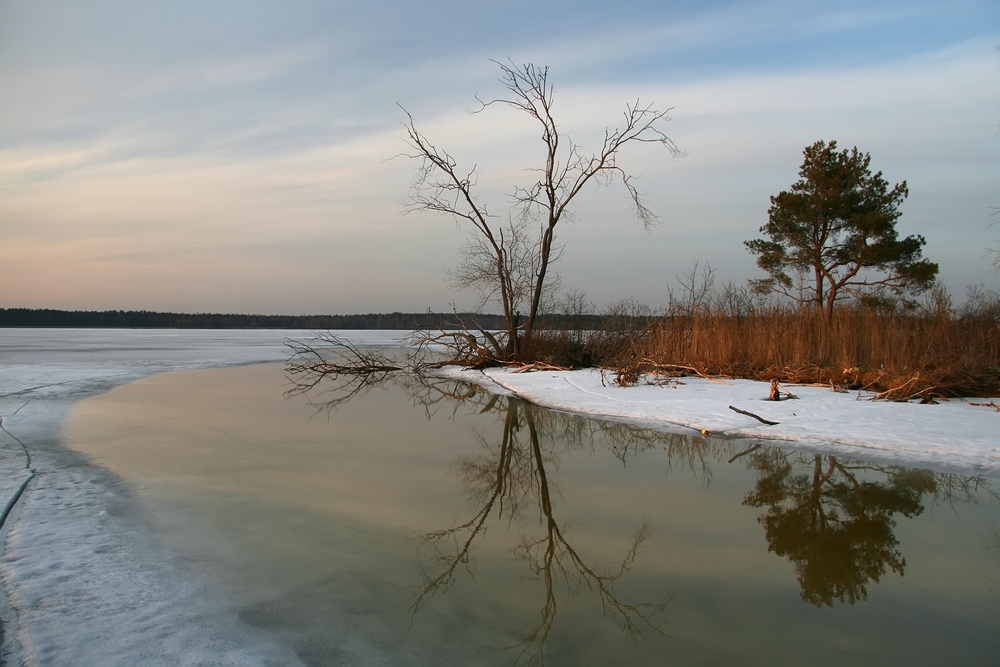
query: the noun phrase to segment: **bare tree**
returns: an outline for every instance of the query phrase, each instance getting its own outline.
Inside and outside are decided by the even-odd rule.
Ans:
[[[572,202],[591,181],[607,185],[620,178],[638,218],[648,230],[660,220],[650,211],[634,183],[635,177],[617,164],[618,152],[628,143],[658,143],[674,157],[682,154],[673,141],[655,126],[670,119],[667,112],[637,102],[626,105],[622,127],[606,130],[600,150],[588,155],[561,131],[553,115],[554,89],[548,80],[548,67],[497,63],[501,70],[500,81],[506,89],[506,96],[485,101],[477,98],[480,106],[471,113],[479,113],[494,105],[508,106],[529,116],[541,126],[541,138],[544,145],[544,166],[525,170],[538,178],[528,186],[515,185],[511,195],[515,214],[505,226],[474,193],[477,180],[476,167],[464,171],[450,154],[434,145],[417,129],[413,117],[407,111],[407,143],[413,151],[405,155],[421,162],[413,181],[407,210],[449,214],[460,223],[471,224],[474,240],[467,248],[466,260],[452,278],[475,278],[467,285],[482,289],[484,282],[493,284],[485,293],[497,296],[504,311],[509,353],[518,358],[525,346],[530,345],[547,287],[550,267],[560,253],[555,241],[555,227],[572,212]],[[538,236],[523,237],[532,221],[538,225]],[[520,322],[521,307],[529,309],[524,323]]]
[[[471,232],[467,235],[465,245],[461,252],[461,258],[456,268],[448,272],[452,286],[458,289],[475,289],[480,296],[477,312],[493,300],[502,300],[501,289],[506,286],[508,302],[512,305],[515,314],[522,312],[531,297],[535,279],[539,270],[538,239],[533,236],[531,222],[523,218],[510,218],[500,230],[500,235],[503,240],[503,273],[508,279],[498,281],[498,267],[494,249],[488,238],[479,233]],[[559,274],[554,274],[546,282],[543,295],[543,303],[553,302],[560,287]]]
[[[984,253],[984,257],[991,259],[991,269],[996,273],[1000,273],[1000,239],[995,239],[994,243],[995,245],[986,249]],[[992,217],[997,218],[988,226],[992,227],[1000,222],[1000,208],[995,208],[991,216]]]
[[[668,312],[672,315],[680,315],[691,317],[707,308],[714,290],[716,269],[708,262],[702,267],[697,259],[692,265],[690,269],[676,275],[680,288],[679,294],[675,294],[673,289],[668,283]]]

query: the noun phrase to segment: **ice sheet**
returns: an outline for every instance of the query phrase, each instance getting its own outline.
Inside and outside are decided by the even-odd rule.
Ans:
[[[314,335],[308,331],[0,329],[0,500],[6,505],[27,478],[33,476],[3,531],[4,550],[0,570],[6,596],[0,612],[5,632],[3,658],[10,664],[45,665],[301,665],[295,654],[240,621],[223,600],[210,599],[199,582],[175,568],[145,533],[125,487],[105,471],[90,465],[58,444],[61,423],[75,401],[158,372],[284,360],[288,354],[284,338],[308,339]],[[358,344],[399,344],[405,332],[391,331],[338,332]]]

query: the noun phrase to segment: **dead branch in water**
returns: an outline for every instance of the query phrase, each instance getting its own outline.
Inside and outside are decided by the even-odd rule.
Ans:
[[[433,368],[449,365],[456,365],[479,369],[501,364],[502,357],[489,348],[497,341],[493,335],[485,336],[483,342],[474,334],[465,329],[456,331],[420,332],[413,338],[419,351],[439,351],[443,356],[442,360],[426,364]],[[482,344],[490,340],[489,346]]]
[[[406,369],[413,370],[413,359],[408,359],[407,364],[401,365],[387,355],[383,349],[373,348],[363,349],[329,332],[322,332],[309,341],[286,340],[285,344],[292,352],[285,366],[285,372],[292,385],[285,395],[294,396],[307,393],[324,380],[329,380],[333,384],[323,393],[335,396],[334,400],[323,402],[324,409],[331,409],[389,378],[393,374]]]

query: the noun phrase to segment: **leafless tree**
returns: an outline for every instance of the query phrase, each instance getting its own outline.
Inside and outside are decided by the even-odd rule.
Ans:
[[[501,289],[506,286],[509,301],[515,313],[522,312],[529,302],[539,268],[538,240],[534,235],[530,221],[521,217],[509,219],[499,232],[504,242],[503,273],[509,279],[502,281],[498,280],[497,261],[494,248],[484,235],[473,231],[468,234],[458,265],[448,273],[452,286],[458,289],[475,289],[482,298],[476,308],[477,312],[494,300],[502,300]],[[560,277],[556,274],[546,281],[543,303],[553,301],[560,286]],[[561,252],[556,252],[557,259]]]
[[[708,305],[714,289],[716,269],[708,262],[703,267],[697,259],[688,270],[676,275],[680,288],[679,293],[675,293],[672,287],[668,285],[668,314],[673,315],[680,315],[691,317],[705,309]]]
[[[984,253],[985,257],[990,259],[991,263],[991,269],[996,273],[1000,273],[1000,239],[994,239],[994,246],[987,248]],[[992,227],[995,225],[1000,224],[1000,208],[995,208],[991,216],[996,219],[988,226]]]
[[[557,224],[571,214],[573,201],[590,182],[607,185],[620,178],[638,218],[647,229],[659,222],[635,185],[635,177],[620,167],[617,160],[620,149],[630,143],[658,143],[674,157],[683,153],[656,125],[669,119],[667,113],[637,102],[625,106],[623,126],[606,130],[600,150],[588,155],[560,129],[553,114],[554,90],[548,79],[548,67],[497,62],[501,70],[500,81],[506,90],[505,96],[485,101],[478,98],[479,107],[471,113],[479,113],[494,105],[507,106],[525,114],[540,125],[544,150],[543,166],[525,170],[538,178],[528,186],[515,185],[511,194],[514,215],[505,226],[476,195],[477,173],[475,166],[468,170],[462,169],[450,154],[435,145],[417,129],[413,117],[407,112],[407,142],[412,150],[404,155],[420,161],[406,210],[444,213],[471,227],[475,239],[467,248],[466,260],[453,277],[474,279],[467,285],[482,288],[484,284],[493,284],[486,292],[497,297],[504,311],[509,353],[517,358],[532,338],[550,275],[550,268],[560,252],[554,236]],[[529,222],[538,224],[537,236],[527,237]],[[529,309],[524,323],[520,322],[521,307]]]

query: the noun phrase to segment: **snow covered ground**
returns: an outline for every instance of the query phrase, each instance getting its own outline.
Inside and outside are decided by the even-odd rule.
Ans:
[[[7,664],[156,665],[300,665],[294,654],[226,613],[223,602],[206,599],[199,587],[164,559],[130,508],[129,491],[106,471],[90,465],[60,444],[60,425],[75,401],[157,372],[285,360],[284,338],[311,338],[311,332],[255,331],[0,329],[0,502],[6,507],[28,479],[26,489],[0,533],[4,545],[0,568],[6,601],[0,608]],[[775,403],[765,401],[768,385],[746,381],[711,382],[690,377],[675,385],[619,388],[604,384],[598,371],[515,373],[498,368],[483,373],[450,368],[444,374],[517,395],[552,408],[607,417],[668,430],[689,429],[727,435],[776,440],[774,444],[884,462],[985,476],[1000,476],[1000,411],[953,400],[936,405],[878,403],[816,387],[788,387],[799,399]],[[340,332],[355,344],[400,345],[405,333],[396,331]],[[729,409],[729,405],[780,423],[771,427]]]
[[[746,380],[709,380],[692,376],[664,387],[644,383],[628,388],[616,387],[597,370],[519,373],[495,368],[482,372],[450,367],[444,371],[450,377],[473,382],[496,391],[505,391],[550,408],[614,419],[667,430],[689,429],[727,436],[766,439],[767,444],[840,455],[857,459],[950,472],[990,476],[1000,475],[1000,410],[971,403],[991,403],[991,399],[948,400],[935,404],[876,402],[863,392],[839,393],[825,387],[795,386],[782,387],[798,398],[777,402],[767,401],[769,384]],[[770,426],[732,410],[732,406],[778,424]]]

